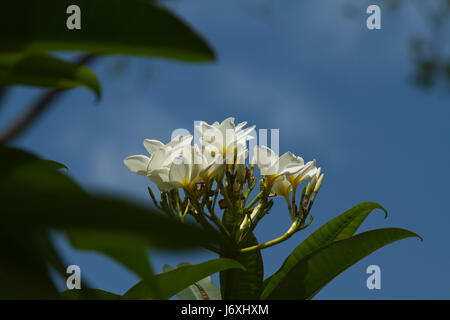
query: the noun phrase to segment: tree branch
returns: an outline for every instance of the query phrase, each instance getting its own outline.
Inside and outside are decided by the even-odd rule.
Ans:
[[[62,94],[66,90],[58,89],[54,89],[47,92],[35,101],[33,103],[29,109],[7,129],[5,131],[0,137],[0,143],[6,143],[18,138],[21,135],[46,111]],[[79,65],[85,65],[93,61],[97,56],[94,54],[85,54],[78,58],[75,63]]]

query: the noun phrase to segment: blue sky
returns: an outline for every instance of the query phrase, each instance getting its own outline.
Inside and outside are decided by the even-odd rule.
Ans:
[[[389,218],[385,220],[381,212],[373,212],[359,231],[384,227],[403,227],[419,233],[425,240],[407,239],[383,248],[341,274],[317,295],[316,299],[450,299],[450,258],[448,249],[450,218],[447,207],[450,154],[448,139],[450,135],[450,101],[448,96],[439,92],[423,92],[412,85],[409,78],[413,70],[408,44],[409,36],[426,30],[416,11],[407,8],[396,13],[382,12],[382,30],[370,31],[365,28],[366,13],[363,5],[352,19],[342,15],[343,6],[351,1],[322,0],[318,1],[285,1],[281,3],[243,1],[179,0],[168,4],[208,40],[218,55],[216,63],[190,64],[152,59],[135,58],[127,61],[126,72],[116,76],[110,71],[118,57],[106,57],[93,67],[103,85],[103,99],[95,105],[93,94],[82,89],[72,90],[35,127],[16,143],[45,157],[65,163],[70,169],[70,174],[89,190],[105,190],[146,203],[150,203],[146,190],[149,181],[128,171],[122,161],[126,156],[145,153],[142,143],[144,137],[168,141],[173,128],[186,128],[192,131],[194,120],[220,121],[230,116],[265,129],[280,128],[280,152],[291,151],[309,160],[316,159],[326,175],[313,212],[315,219],[312,225],[286,242],[263,251],[266,277],[276,271],[284,259],[308,234],[333,217],[362,201],[377,201],[389,211]],[[111,260],[93,253],[75,252],[62,238],[58,243],[69,263],[79,265],[84,276],[96,287],[122,294],[138,279]],[[289,217],[282,199],[256,232],[260,241],[269,240],[282,234],[289,226]],[[2,125],[22,110],[41,90],[25,88],[13,89],[0,121]],[[153,266],[159,273],[164,263],[199,262],[214,256],[203,252],[168,253],[156,251],[150,254]],[[367,290],[365,269],[373,263],[381,267],[381,290]]]

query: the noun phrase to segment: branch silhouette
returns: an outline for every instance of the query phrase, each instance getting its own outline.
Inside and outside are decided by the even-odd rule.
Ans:
[[[45,93],[40,97],[34,101],[29,109],[22,115],[8,128],[0,136],[0,143],[6,143],[10,142],[19,137],[23,134],[31,127],[33,123],[37,121],[41,115],[51,107],[62,95],[66,90],[60,89],[54,89]],[[86,54],[79,57],[74,63],[81,65],[86,65],[94,61],[98,56],[95,54]]]

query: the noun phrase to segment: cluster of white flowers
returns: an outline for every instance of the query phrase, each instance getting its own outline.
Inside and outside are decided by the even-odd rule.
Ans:
[[[255,156],[253,161],[257,164],[261,172],[261,174],[267,178],[272,187],[272,192],[281,196],[287,197],[291,191],[297,187],[302,181],[306,181],[315,177],[319,180],[321,176],[321,169],[316,167],[316,162],[315,160],[305,163],[302,157],[296,156],[290,152],[286,152],[280,157],[272,150],[264,146],[255,146]]]
[[[206,228],[216,228],[239,246],[251,234],[258,223],[271,209],[274,203],[272,197],[280,196],[285,198],[292,223],[288,231],[282,236],[265,243],[239,249],[242,253],[271,246],[286,240],[296,232],[305,228],[312,222],[313,216],[309,214],[323,180],[323,175],[315,160],[306,163],[302,158],[288,152],[279,157],[276,152],[265,146],[255,146],[250,164],[245,164],[249,156],[248,141],[255,138],[254,126],[246,127],[246,121],[235,125],[234,118],[228,118],[223,121],[210,124],[202,121],[195,128],[200,134],[199,140],[201,147],[192,143],[193,137],[189,135],[176,137],[166,144],[156,140],[144,140],[144,145],[151,156],[137,155],[126,158],[123,162],[132,172],[146,176],[157,185],[162,195],[159,202],[149,187],[149,193],[155,205],[169,216],[183,221],[188,214]],[[299,183],[310,180],[302,190],[300,199],[296,202],[296,191]],[[215,212],[216,203],[223,211],[220,218]],[[258,184],[259,180],[259,192],[255,197],[251,194]],[[255,173],[255,167],[259,168],[262,179]],[[180,194],[179,189],[185,191]]]
[[[193,136],[178,136],[166,144],[156,140],[144,139],[144,145],[151,156],[137,155],[128,157],[123,161],[129,170],[137,174],[146,176],[157,185],[162,193],[176,188],[182,188],[189,191],[199,183],[208,183],[214,180],[222,180],[227,166],[235,164],[238,172],[245,174],[245,162],[248,157],[247,142],[255,137],[251,134],[255,126],[244,128],[248,122],[243,122],[235,125],[234,118],[228,118],[220,123],[216,122],[211,125],[202,121],[196,128],[201,134],[200,140],[201,150],[196,144],[192,145]],[[279,157],[275,152],[264,146],[255,146],[254,156],[251,162],[252,166],[256,164],[274,194],[286,197],[303,181],[314,178],[321,183],[323,177],[316,165],[315,160],[307,163],[300,157],[288,152]]]

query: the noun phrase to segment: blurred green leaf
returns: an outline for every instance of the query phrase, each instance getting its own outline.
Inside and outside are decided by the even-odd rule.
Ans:
[[[211,277],[209,276],[198,281],[194,284],[182,290],[175,295],[180,300],[221,300],[221,295],[220,290],[212,281]],[[174,268],[167,264],[163,266],[163,271],[166,272],[173,270]],[[191,265],[188,263],[179,263],[178,267],[185,265]]]
[[[149,262],[148,251],[148,246],[145,245],[146,241],[143,237],[114,233],[103,232],[95,230],[68,230],[66,233],[73,247],[80,250],[85,250],[101,252],[117,261],[144,279],[150,279],[153,275],[152,269]]]
[[[37,234],[35,240],[37,245],[42,251],[46,261],[48,262],[61,277],[66,278],[67,276],[66,270],[68,265],[64,262],[51,240],[50,231],[43,229],[36,229]]]
[[[120,295],[110,292],[99,289],[89,288],[85,289],[77,289],[67,290],[61,293],[62,298],[66,300],[83,300],[87,299],[94,300],[118,300],[122,297]]]
[[[361,224],[374,209],[382,209],[385,213],[385,217],[387,217],[387,211],[380,205],[374,202],[363,202],[329,221],[323,225],[313,233],[292,251],[278,271],[264,281],[264,287],[260,298],[265,299],[290,271],[294,267],[307,255],[330,242],[347,238],[353,235],[357,230]]]
[[[77,239],[80,246],[84,245],[81,237],[93,237],[92,232],[98,232],[98,239],[107,237],[111,237],[111,233],[116,233],[126,244],[125,238],[134,245],[138,242],[147,247],[155,247],[177,249],[189,248],[210,244],[219,244],[226,245],[224,238],[219,232],[208,231],[173,220],[153,210],[115,198],[99,195],[87,195],[76,183],[60,170],[54,170],[60,167],[58,163],[41,160],[33,155],[17,149],[1,146],[0,151],[0,191],[2,195],[2,210],[1,214],[3,221],[18,221],[23,225],[44,227],[70,231],[79,230]],[[104,242],[99,244],[105,246]]]
[[[358,234],[349,238],[332,242],[307,255],[294,266],[270,293],[264,299],[310,299],[316,294],[330,281],[349,267],[376,250],[386,245],[405,238],[412,237],[422,238],[420,236],[408,230],[396,228],[386,228],[384,229],[378,229]]]
[[[135,0],[16,0],[2,3],[2,9],[0,13],[0,25],[1,39],[0,48],[4,51],[30,51],[37,52],[60,51],[84,51],[105,54],[124,54],[161,57],[186,61],[208,61],[214,59],[214,54],[205,41],[180,19],[165,9],[149,1]],[[81,30],[69,30],[66,26],[66,22],[70,15],[66,11],[70,5],[78,5],[81,10]]]
[[[159,274],[155,276],[159,291],[159,295],[155,293],[153,289],[148,284],[148,280],[143,280],[139,282],[124,294],[124,299],[168,299],[187,287],[214,273],[233,268],[244,269],[243,266],[234,260],[223,258],[211,260],[199,264],[189,265],[183,265],[169,271]]]
[[[45,227],[30,225],[19,219],[4,219],[1,211],[0,216],[2,223],[0,230],[0,251],[2,255],[0,262],[0,298],[9,299],[58,299],[59,295],[49,275],[48,265],[52,266],[61,276],[65,277],[66,267],[51,241],[49,233]],[[31,154],[15,148],[0,146],[0,185],[27,185],[45,189],[48,184],[47,175],[32,175],[36,171],[59,174],[59,169],[67,167],[59,163],[40,159]],[[3,204],[7,195],[2,193],[0,197]],[[21,201],[26,201],[22,197]]]
[[[48,267],[45,258],[45,253],[36,240],[36,234],[35,230],[25,226],[18,228],[17,224],[13,224],[3,220],[0,229],[0,250],[1,254],[0,265],[0,299],[59,299],[59,294],[50,277]]]
[[[9,188],[1,187],[0,191],[4,195],[2,212],[1,214],[4,221],[20,221],[25,225],[45,226],[51,228],[63,230],[72,230],[77,229],[108,233],[112,232],[117,233],[134,241],[140,241],[145,246],[171,249],[183,249],[220,243],[224,240],[218,232],[206,231],[200,228],[181,223],[146,208],[123,201],[100,195],[94,196],[83,194],[66,192],[47,192],[24,188]]]
[[[152,281],[152,272],[147,255],[147,248],[154,247],[173,249],[188,249],[204,245],[221,244],[224,240],[218,232],[206,231],[199,228],[177,222],[149,209],[120,200],[104,196],[93,196],[87,194],[60,169],[64,166],[56,162],[42,160],[22,150],[0,146],[0,190],[2,205],[0,216],[3,223],[13,235],[25,232],[24,236],[29,237],[35,248],[31,249],[27,247],[11,254],[28,259],[27,255],[34,255],[39,263],[44,265],[48,262],[60,273],[64,272],[61,260],[47,238],[35,237],[36,232],[57,229],[67,233],[72,244],[77,248],[87,250],[94,250],[110,256],[140,276],[148,280],[149,285]],[[0,262],[0,270],[16,270],[20,278],[20,272],[27,272],[24,268],[15,266],[13,257],[10,261]],[[47,268],[42,268],[39,277],[45,284],[45,279],[49,280],[49,289],[53,285],[50,279],[45,278]],[[14,287],[14,283],[5,282],[5,288]],[[5,238],[4,242],[8,249],[7,244],[14,241]],[[27,275],[22,278],[28,279]]]
[[[29,165],[38,164],[42,167],[46,167],[54,170],[65,168],[63,169],[69,169],[63,164],[59,163],[55,161],[48,160],[44,160],[39,158],[35,155],[31,153],[17,148],[5,146],[0,146],[0,183],[4,182],[4,180],[14,169],[24,167],[22,166]]]
[[[34,54],[25,54],[20,53],[16,54],[0,54],[0,85],[23,85],[49,87],[59,89],[69,89],[82,86],[91,90],[99,97],[101,93],[100,84],[95,74],[86,67],[70,63],[50,56],[46,54],[32,53]]]

